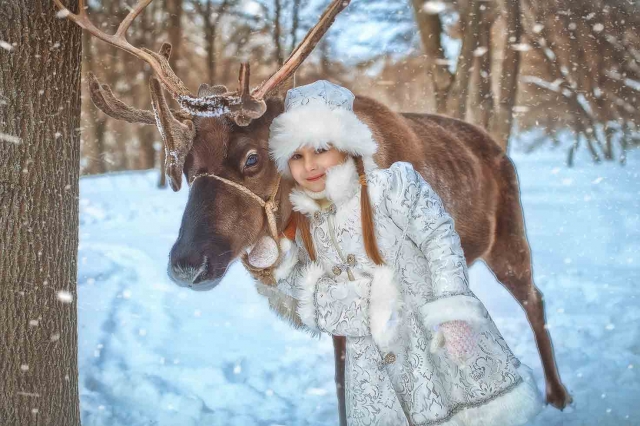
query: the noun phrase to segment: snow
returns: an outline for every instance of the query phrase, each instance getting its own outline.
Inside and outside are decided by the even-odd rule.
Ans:
[[[233,265],[224,281],[212,291],[201,293],[182,289],[171,283],[165,272],[168,253],[177,235],[188,192],[184,189],[177,193],[156,190],[156,173],[136,172],[82,178],[81,183],[78,300],[79,364],[82,420],[84,426],[191,425],[257,426],[337,424],[332,345],[328,336],[317,339],[292,329],[273,315],[240,264]],[[636,284],[640,269],[640,152],[630,151],[626,168],[610,163],[594,166],[585,150],[579,150],[575,168],[564,167],[565,152],[539,151],[529,157],[515,151],[529,241],[532,247],[535,281],[545,295],[546,313],[561,375],[576,400],[574,409],[564,413],[547,406],[531,425],[640,425],[640,330],[640,287]],[[516,355],[533,369],[541,391],[544,387],[542,372],[533,336],[521,309],[481,261],[470,268],[472,288],[484,302]]]
[[[3,40],[0,40],[0,48],[2,48],[8,51],[12,51],[13,50],[13,46],[9,43]]]
[[[22,139],[16,136],[0,132],[0,141],[3,141],[15,144],[20,144],[22,143]]]

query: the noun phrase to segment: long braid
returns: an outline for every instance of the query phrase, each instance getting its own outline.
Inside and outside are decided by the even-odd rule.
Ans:
[[[316,253],[315,248],[310,231],[310,227],[309,220],[305,215],[299,212],[295,211],[293,213],[293,218],[295,221],[296,227],[300,230],[300,234],[304,245],[309,257],[312,261],[316,261]]]
[[[363,239],[366,253],[373,262],[378,265],[382,265],[385,263],[379,251],[375,234],[375,230],[373,213],[367,188],[366,174],[365,173],[362,157],[358,156],[354,158],[361,188],[361,212]]]

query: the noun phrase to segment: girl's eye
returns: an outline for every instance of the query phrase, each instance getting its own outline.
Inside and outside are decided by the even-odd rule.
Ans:
[[[297,160],[301,158],[301,155],[299,154],[296,154],[292,155],[290,159],[293,160]]]
[[[323,148],[319,148],[315,150],[316,154],[322,154],[328,151],[328,150]]]
[[[248,156],[245,163],[245,167],[251,167],[255,166],[258,162],[258,155],[254,153]]]

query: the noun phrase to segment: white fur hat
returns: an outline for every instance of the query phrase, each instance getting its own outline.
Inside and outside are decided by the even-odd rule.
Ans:
[[[285,102],[285,112],[273,120],[270,128],[269,149],[280,173],[287,177],[291,177],[288,161],[295,151],[304,146],[310,146],[317,149],[332,146],[353,156],[362,156],[366,166],[373,164],[372,157],[377,150],[377,145],[368,126],[358,119],[353,110],[354,94],[347,89],[324,80],[320,80],[311,84],[288,90]]]

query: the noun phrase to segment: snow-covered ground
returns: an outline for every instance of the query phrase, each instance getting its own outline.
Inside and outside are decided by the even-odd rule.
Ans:
[[[235,265],[218,288],[201,294],[172,285],[165,273],[168,253],[177,235],[187,192],[174,193],[155,189],[155,172],[114,174],[82,179],[78,293],[81,408],[83,426],[190,425],[259,426],[337,425],[331,338],[315,339],[291,329],[272,314],[240,265]],[[626,168],[611,164],[596,166],[581,158],[574,169],[563,167],[564,153],[539,152],[532,156],[514,155],[519,174],[528,235],[533,251],[535,283],[544,291],[548,320],[562,377],[576,399],[573,412],[563,412],[547,407],[532,425],[640,425],[640,211],[640,152],[631,153]],[[472,288],[485,303],[516,355],[533,369],[542,390],[542,372],[532,334],[521,309],[480,261],[470,269]]]

